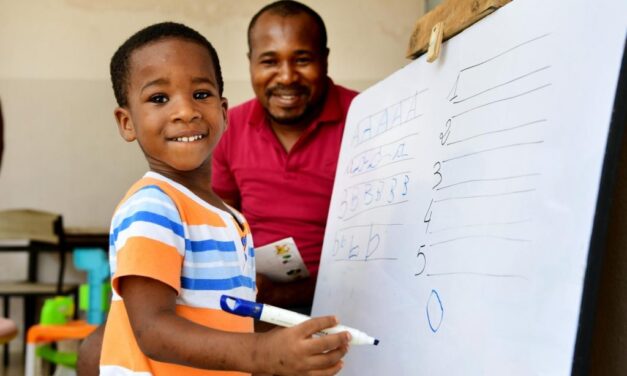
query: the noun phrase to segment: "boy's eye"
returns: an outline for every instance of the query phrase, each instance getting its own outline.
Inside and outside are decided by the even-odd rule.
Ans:
[[[193,96],[194,98],[195,99],[200,100],[205,99],[211,96],[211,93],[204,91],[200,92],[195,92]]]
[[[149,99],[150,102],[157,103],[164,103],[168,102],[168,97],[162,94],[155,94],[157,95],[152,95]]]

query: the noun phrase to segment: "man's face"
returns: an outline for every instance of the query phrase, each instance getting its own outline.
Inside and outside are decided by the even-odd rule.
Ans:
[[[317,25],[311,17],[305,14],[294,15],[285,17],[269,13],[265,13],[260,16],[252,30],[250,39],[251,49],[249,55],[251,79],[254,92],[266,111],[273,123],[283,125],[304,125],[321,109],[327,85],[327,68],[328,48],[320,46],[320,35]]]

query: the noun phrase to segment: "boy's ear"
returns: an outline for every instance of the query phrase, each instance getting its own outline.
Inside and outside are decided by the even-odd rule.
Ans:
[[[122,107],[119,107],[114,110],[114,115],[116,119],[118,125],[118,129],[120,134],[125,141],[129,142],[133,142],[136,138],[136,134],[134,125],[128,110]]]

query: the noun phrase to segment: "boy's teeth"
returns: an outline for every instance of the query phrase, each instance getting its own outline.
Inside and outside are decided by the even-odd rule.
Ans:
[[[201,135],[195,135],[197,136],[185,137],[181,137],[175,138],[175,141],[180,142],[190,142],[194,141],[199,140],[204,137]]]

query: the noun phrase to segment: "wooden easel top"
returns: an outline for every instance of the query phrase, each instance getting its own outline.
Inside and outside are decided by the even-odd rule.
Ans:
[[[442,32],[442,41],[449,39],[492,12],[510,2],[512,0],[446,0],[417,21],[410,39],[406,57],[414,60],[428,50],[431,38],[434,42],[438,38],[432,38],[430,34],[437,32]],[[439,23],[440,27],[436,28]]]

